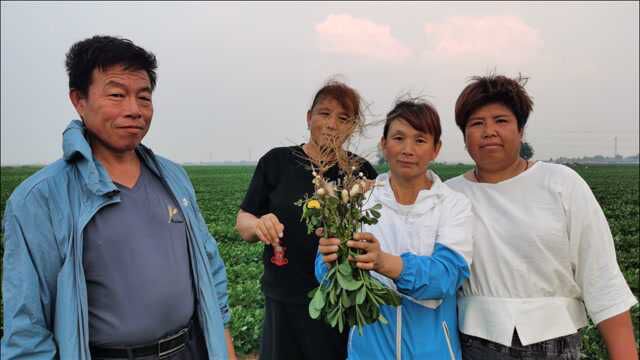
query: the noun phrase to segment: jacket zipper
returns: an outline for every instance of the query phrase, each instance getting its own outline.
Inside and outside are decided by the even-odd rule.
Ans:
[[[397,306],[396,315],[396,360],[401,360],[402,340],[402,305]]]
[[[452,344],[451,345],[449,330],[446,321],[443,321],[442,324],[443,330],[445,337],[446,342],[447,344],[450,357],[451,360],[455,360],[456,359],[453,351]]]

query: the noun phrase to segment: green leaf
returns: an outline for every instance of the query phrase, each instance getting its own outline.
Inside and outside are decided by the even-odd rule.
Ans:
[[[330,304],[335,304],[337,303],[336,290],[332,287],[329,291],[329,298]]]
[[[311,318],[316,319],[318,318],[325,304],[324,293],[318,288],[313,297],[309,305],[309,314]]]
[[[362,286],[360,289],[357,293],[356,298],[356,304],[360,305],[361,304],[363,303],[366,297],[367,292],[366,287]]]
[[[347,276],[352,274],[352,268],[348,261],[348,260],[339,265],[338,268],[338,272],[340,272],[342,274]]]
[[[352,303],[346,291],[342,291],[341,296],[341,303],[344,308],[348,308],[351,307]]]
[[[339,285],[344,289],[349,290],[356,290],[360,288],[362,286],[363,282],[360,280],[356,280],[350,275],[345,275],[338,271],[337,273],[337,277]]]
[[[359,335],[362,336],[362,327],[367,324],[366,320],[358,306],[357,304],[355,307],[356,312],[356,316],[358,328]]]

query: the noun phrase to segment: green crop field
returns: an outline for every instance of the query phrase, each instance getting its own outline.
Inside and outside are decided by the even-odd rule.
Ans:
[[[196,190],[200,207],[211,232],[219,243],[220,250],[227,267],[232,318],[232,330],[237,351],[244,354],[257,352],[259,345],[262,317],[263,298],[260,291],[259,280],[262,272],[261,257],[262,245],[244,243],[234,229],[235,218],[239,205],[253,173],[253,167],[217,166],[192,166],[187,169]],[[589,184],[605,212],[614,236],[619,264],[634,294],[639,297],[640,251],[640,209],[639,186],[640,168],[636,166],[579,166],[575,168]],[[32,167],[8,167],[1,170],[0,208],[4,209],[7,198],[16,186],[38,168]],[[585,359],[607,359],[601,338],[592,325],[583,331],[583,353]],[[434,170],[444,179],[459,175],[469,166],[435,165]],[[636,339],[640,338],[639,307],[635,306],[632,310]]]

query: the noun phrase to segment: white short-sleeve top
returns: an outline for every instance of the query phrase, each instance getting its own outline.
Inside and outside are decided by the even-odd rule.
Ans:
[[[585,308],[595,324],[626,311],[637,302],[622,274],[617,263],[612,235],[604,214],[587,184],[575,171],[563,165],[537,162],[526,171],[512,178],[496,184],[478,183],[459,176],[446,182],[448,186],[468,196],[473,208],[473,229],[474,259],[469,280],[464,283],[458,300],[460,332],[510,346],[515,327],[523,346],[574,333],[587,324]]]

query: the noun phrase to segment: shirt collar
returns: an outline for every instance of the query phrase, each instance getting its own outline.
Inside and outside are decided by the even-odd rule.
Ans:
[[[372,201],[379,202],[388,207],[400,212],[405,212],[410,210],[412,214],[421,214],[431,209],[440,201],[444,194],[444,185],[438,175],[428,169],[425,175],[433,182],[430,189],[424,189],[419,191],[416,201],[413,205],[402,205],[397,202],[390,184],[390,173],[386,173],[379,175],[376,179],[376,185],[372,191]]]
[[[119,192],[118,188],[114,185],[111,178],[106,170],[93,156],[92,150],[86,136],[86,128],[80,120],[72,120],[63,132],[63,159],[69,163],[73,163],[78,169],[86,185],[91,191],[97,195],[112,194]],[[140,156],[141,160],[147,165],[154,174],[160,177],[161,175],[158,167],[153,152],[141,143],[136,149],[136,153]]]

